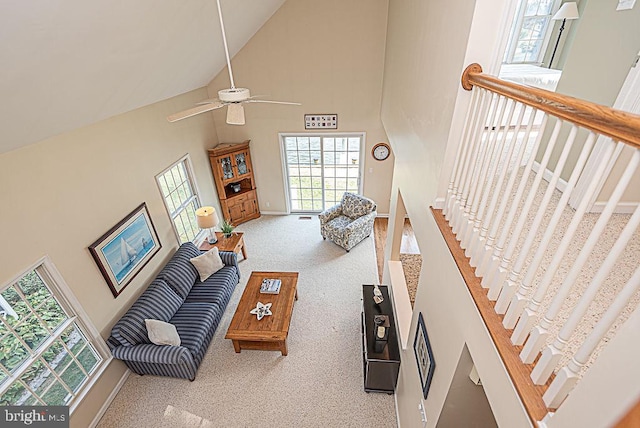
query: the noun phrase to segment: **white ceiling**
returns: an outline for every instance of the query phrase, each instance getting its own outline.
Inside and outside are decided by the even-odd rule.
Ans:
[[[223,48],[215,0],[15,0],[0,2],[0,154],[76,128],[205,86],[225,65]],[[230,54],[234,55],[276,11],[285,0],[221,0]]]

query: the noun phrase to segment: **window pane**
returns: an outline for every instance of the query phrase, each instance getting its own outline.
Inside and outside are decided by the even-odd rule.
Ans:
[[[11,334],[3,338],[0,347],[0,362],[8,371],[12,371],[24,362],[28,358],[29,354],[28,352],[17,338]]]
[[[41,316],[46,323],[50,330],[55,330],[61,323],[67,319],[67,316],[53,296],[46,301],[40,312]]]
[[[72,397],[64,387],[56,379],[51,388],[42,396],[42,400],[49,405],[64,405],[69,402]]]
[[[29,347],[33,350],[37,349],[38,347],[50,334],[35,315],[31,315],[14,329],[16,332]]]
[[[26,370],[21,378],[22,381],[38,395],[42,395],[56,380],[48,368],[41,361],[37,361],[33,365]]]
[[[72,361],[68,367],[64,371],[61,376],[61,378],[72,391],[76,392],[78,388],[87,378],[75,361]]]
[[[37,307],[51,295],[51,294],[35,271],[32,271],[19,280],[18,285],[27,300],[32,307]]]
[[[96,354],[93,350],[91,346],[86,346],[80,353],[78,356],[78,359],[83,368],[89,373],[91,373],[97,365],[98,361],[98,358]]]
[[[0,406],[15,405],[21,405],[30,398],[32,397],[31,393],[18,381],[15,381],[9,388],[0,398]]]

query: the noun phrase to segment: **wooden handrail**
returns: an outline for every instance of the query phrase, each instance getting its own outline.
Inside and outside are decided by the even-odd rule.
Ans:
[[[484,74],[480,65],[475,63],[468,66],[462,75],[461,82],[464,89],[469,90],[476,86],[515,100],[600,134],[607,136],[636,148],[640,148],[640,116],[587,101],[545,90],[509,82],[490,75]]]

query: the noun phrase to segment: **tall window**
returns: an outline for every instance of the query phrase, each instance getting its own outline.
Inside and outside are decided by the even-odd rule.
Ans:
[[[516,11],[516,17],[511,31],[511,35],[504,61],[506,63],[533,63],[538,64],[542,63],[543,58],[550,34],[551,27],[550,22],[554,12],[557,0],[521,0]]]
[[[89,339],[87,324],[81,320],[61,291],[60,284],[53,279],[56,275],[54,267],[45,260],[36,267],[2,288],[0,294],[0,405],[73,405],[78,397],[98,374],[99,369],[107,357],[106,345],[98,342],[99,335],[94,331],[93,339]]]
[[[172,221],[175,233],[180,243],[188,242],[194,240],[200,232],[196,222],[195,212],[200,206],[200,202],[191,164],[189,155],[186,155],[155,177],[164,200],[165,206]]]
[[[288,182],[289,204],[291,212],[318,212],[334,205],[340,201],[345,191],[359,193],[362,169],[361,154],[364,134],[328,134],[316,135],[304,134],[302,135],[281,135],[285,156],[285,168]]]

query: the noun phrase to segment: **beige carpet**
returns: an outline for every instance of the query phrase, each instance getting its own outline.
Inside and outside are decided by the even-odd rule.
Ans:
[[[194,381],[150,376],[131,375],[100,422],[98,427],[356,427],[396,427],[394,397],[390,394],[364,393],[360,326],[361,284],[376,282],[376,272],[373,238],[367,238],[348,253],[336,245],[321,239],[317,217],[300,221],[297,216],[264,216],[240,226],[237,230],[244,231],[248,259],[240,262],[242,277]],[[224,336],[249,275],[252,270],[300,271],[298,286],[299,299],[295,304],[288,341],[288,356],[282,357],[279,352],[261,351],[246,351],[236,354],[231,343]]]
[[[406,254],[402,253],[398,255],[402,264],[403,270],[412,308],[414,306],[416,293],[417,291],[422,263],[422,256],[419,254]]]

